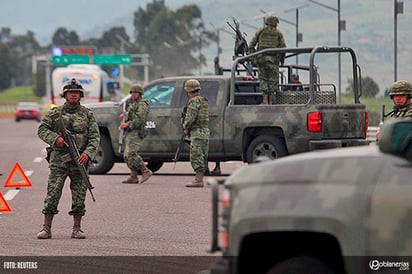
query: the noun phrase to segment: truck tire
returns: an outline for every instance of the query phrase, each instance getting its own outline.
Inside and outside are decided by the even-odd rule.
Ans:
[[[275,159],[287,155],[287,151],[283,141],[279,138],[273,136],[263,135],[255,138],[250,144],[247,149],[246,154],[246,162],[250,164],[257,162],[258,157],[267,157],[270,159]]]
[[[153,172],[156,172],[157,171],[162,167],[163,163],[162,161],[150,161],[147,163],[147,167]]]
[[[115,162],[114,159],[114,155],[112,147],[108,137],[106,135],[102,134],[100,138],[100,143],[94,160],[89,170],[90,174],[105,174],[112,169],[113,166]]]
[[[281,274],[294,273],[317,274],[335,274],[336,272],[329,266],[325,263],[318,259],[314,257],[306,256],[299,256],[301,257],[296,257],[288,259],[279,263],[271,268],[267,273],[270,274]]]

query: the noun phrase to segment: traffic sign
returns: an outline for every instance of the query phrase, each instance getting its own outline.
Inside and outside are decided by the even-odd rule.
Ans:
[[[9,176],[4,185],[5,189],[7,187],[32,187],[32,185],[30,181],[26,175],[25,174],[22,168],[18,162],[17,161],[12,171]],[[19,173],[20,177],[24,180],[21,181],[14,182],[16,181],[14,181],[16,173]]]
[[[121,64],[125,65],[129,65],[132,63],[132,59],[131,55],[127,54],[122,54],[120,55],[95,55],[93,56],[94,64],[109,65],[121,65]]]
[[[11,208],[10,207],[6,201],[1,193],[0,194],[0,212],[11,212]]]
[[[52,63],[56,65],[60,65],[77,64],[89,64],[89,56],[87,55],[63,55],[61,56],[52,56]]]

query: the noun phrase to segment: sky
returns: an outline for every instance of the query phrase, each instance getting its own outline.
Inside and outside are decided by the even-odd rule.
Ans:
[[[34,32],[36,40],[43,46],[50,43],[51,37],[58,27],[66,27],[69,31],[74,30],[83,39],[102,36],[99,32],[109,30],[115,22],[125,26],[127,31],[132,29],[133,14],[141,6],[144,10],[147,4],[154,0],[73,0],[69,1],[53,0],[0,0],[0,27],[10,27],[13,34],[24,34],[29,30]],[[287,9],[304,5],[299,14],[299,30],[303,35],[303,41],[298,46],[303,47],[323,45],[335,46],[337,34],[336,22],[337,16],[336,12],[311,4],[306,0],[185,0],[165,0],[166,6],[174,10],[185,4],[196,4],[202,9],[202,16],[207,27],[211,29],[226,28],[220,34],[222,50],[221,62],[225,67],[231,66],[233,49],[234,36],[226,23],[233,17],[242,20],[241,31],[248,33],[247,40],[251,39],[256,29],[247,26],[251,25],[260,27],[262,23],[263,10],[267,12],[273,12],[281,18],[295,22],[295,12],[286,12]],[[342,45],[353,47],[357,50],[358,60],[363,69],[363,76],[370,76],[378,81],[382,88],[389,85],[393,78],[393,55],[393,1],[385,0],[341,0],[341,18],[346,20],[346,31],[342,31]],[[412,70],[412,53],[410,39],[412,20],[410,15],[412,0],[404,0],[404,14],[399,15],[398,33],[399,47],[398,67],[399,78],[411,80]],[[279,27],[285,35],[288,46],[295,47],[295,27],[281,20]],[[205,48],[203,54],[212,61],[216,54],[217,46],[212,44],[209,48]],[[316,1],[336,8],[337,0],[318,0]],[[372,46],[379,56],[371,56],[369,53]],[[408,41],[401,46],[401,40]],[[209,66],[214,63],[210,60]]]
[[[126,16],[131,14],[140,7],[145,8],[146,4],[152,2],[148,0],[72,0],[68,1],[52,0],[38,0],[34,1],[28,0],[0,0],[0,27],[10,27],[13,34],[23,34],[30,30],[36,34],[36,38],[39,42],[46,39],[50,41],[51,36],[58,27],[65,27],[70,30],[76,30],[77,34],[83,33],[92,29],[94,25],[101,25],[110,24],[117,20],[120,20]],[[180,0],[169,0],[165,3],[171,7],[178,5],[177,3],[191,2],[190,1]]]

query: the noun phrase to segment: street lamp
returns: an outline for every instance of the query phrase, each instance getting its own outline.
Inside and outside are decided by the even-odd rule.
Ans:
[[[346,22],[345,20],[341,20],[340,7],[340,0],[337,0],[337,8],[334,8],[313,0],[307,0],[313,3],[323,7],[334,11],[337,12],[338,20],[338,26],[337,24],[338,32],[338,46],[342,45],[341,44],[341,32],[342,30],[346,30]],[[341,55],[342,54],[338,53],[338,66],[339,88],[338,92],[339,96],[339,103],[341,103]]]
[[[296,48],[298,48],[298,42],[302,42],[303,41],[303,37],[302,33],[299,33],[299,9],[302,9],[308,6],[308,4],[304,4],[306,5],[303,5],[285,10],[285,13],[291,12],[291,11],[295,10],[296,17],[295,22],[297,23],[293,24],[296,28]],[[296,55],[296,64],[298,64],[298,55]],[[283,18],[282,21],[284,21]],[[280,18],[279,20],[281,20]]]
[[[397,80],[397,15],[403,13],[403,1],[400,1],[394,0],[394,82],[398,81]]]
[[[133,45],[125,39],[119,34],[115,34],[116,38],[120,41],[121,45],[120,50],[121,50],[121,54],[125,54],[125,48],[124,46],[126,45],[130,47],[133,47]],[[122,63],[120,66],[119,64],[120,74],[120,80],[121,88],[125,87],[124,86],[124,66]]]
[[[214,25],[215,24],[210,23],[211,26],[216,29],[217,37],[216,44],[217,42],[217,57],[219,60],[220,55],[222,52],[222,48],[220,46],[220,31],[227,32],[225,33],[231,34],[232,34],[232,33],[228,31],[223,27],[219,27],[219,28]]]

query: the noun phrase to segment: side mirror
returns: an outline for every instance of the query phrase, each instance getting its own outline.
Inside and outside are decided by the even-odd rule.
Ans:
[[[381,130],[380,135],[378,142],[379,149],[384,153],[396,155],[407,159],[412,162],[412,118],[403,118],[401,119],[395,119],[386,121],[383,125]]]

